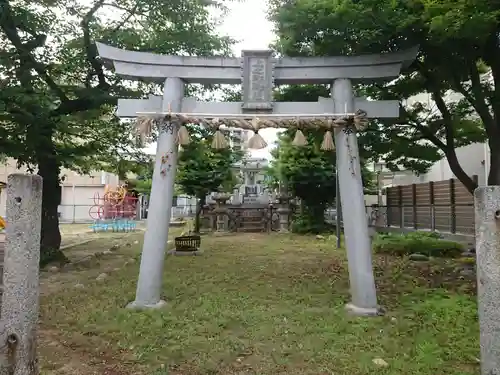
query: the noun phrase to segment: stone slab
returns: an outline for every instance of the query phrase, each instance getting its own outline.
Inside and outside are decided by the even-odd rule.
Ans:
[[[242,58],[242,95],[243,103],[241,107],[244,110],[272,110],[273,106],[272,97],[272,92],[274,84],[274,63],[272,60],[272,50],[264,51],[243,51]]]
[[[293,117],[299,114],[304,115],[319,116],[323,113],[344,112],[343,108],[335,109],[331,98],[319,98],[317,102],[273,102],[273,113],[287,115]],[[244,102],[208,102],[198,101],[193,98],[184,98],[181,107],[181,113],[200,114],[211,114],[215,117],[218,115],[239,115],[244,113]],[[116,115],[122,118],[133,118],[138,117],[140,112],[162,113],[162,97],[158,96],[151,96],[147,99],[119,99]],[[366,111],[369,118],[395,118],[399,117],[399,102],[394,100],[380,101],[370,101],[360,98],[356,98],[354,108]]]
[[[167,252],[168,255],[183,256],[196,256],[204,254],[202,250],[192,251],[181,251],[171,250]]]
[[[167,306],[167,302],[163,300],[159,300],[157,303],[153,304],[142,304],[136,301],[130,302],[126,307],[127,309],[138,310],[155,309],[159,309],[163,308]]]
[[[189,83],[215,84],[219,83],[236,84],[241,84],[241,58],[211,57],[170,56],[144,52],[122,50],[102,43],[96,43],[99,55],[108,65],[113,65],[117,74],[132,79],[142,79],[157,82],[163,82],[166,77],[178,77]],[[347,78],[364,82],[385,80],[389,80],[397,77],[402,67],[414,60],[418,51],[418,46],[410,49],[394,53],[352,56],[320,57],[285,57],[272,60],[275,72],[274,80],[275,84],[314,84],[329,83],[338,78]]]

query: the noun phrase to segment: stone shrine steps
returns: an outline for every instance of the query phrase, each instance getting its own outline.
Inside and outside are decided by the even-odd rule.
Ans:
[[[261,221],[257,222],[253,221],[247,221],[246,223],[244,220],[240,228],[238,228],[238,232],[250,232],[252,233],[265,232],[266,230],[262,222]]]
[[[251,215],[251,216],[242,215],[241,220],[242,218],[241,225],[238,229],[238,232],[255,232],[253,233],[261,232],[265,232],[266,230],[265,223],[263,219],[260,215],[255,216]]]

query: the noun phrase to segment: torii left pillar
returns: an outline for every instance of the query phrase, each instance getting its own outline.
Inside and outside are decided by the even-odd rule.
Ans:
[[[166,302],[161,297],[162,279],[166,249],[168,238],[178,154],[178,147],[176,140],[179,125],[166,119],[162,119],[158,125],[158,136],[156,157],[148,212],[147,224],[142,253],[135,300],[128,305],[129,308],[161,308]],[[184,82],[178,78],[167,78],[164,84],[163,105],[163,112],[180,112],[184,93]]]

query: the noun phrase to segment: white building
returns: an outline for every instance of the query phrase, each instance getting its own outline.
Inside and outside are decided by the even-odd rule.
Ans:
[[[95,206],[103,203],[103,198],[106,185],[115,186],[119,184],[118,176],[104,171],[98,172],[93,172],[89,175],[81,175],[69,170],[63,169],[60,176],[64,179],[61,185],[61,199],[59,209],[59,213],[61,222],[86,222],[92,220],[91,215],[92,206],[96,212]],[[6,182],[9,174],[16,173],[28,173],[26,168],[17,168],[15,159],[8,159],[5,163],[0,166],[0,182]],[[0,216],[5,217],[6,211],[6,195],[4,191],[0,196]]]

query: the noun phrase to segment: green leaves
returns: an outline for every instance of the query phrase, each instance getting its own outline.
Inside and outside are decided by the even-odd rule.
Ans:
[[[500,27],[500,7],[497,3],[478,0],[450,0],[446,1],[420,0],[397,1],[389,0],[353,0],[331,1],[295,0],[292,5],[288,0],[272,0],[270,14],[278,32],[276,47],[280,53],[289,55],[330,56],[390,52],[420,45],[418,60],[403,71],[400,78],[386,85],[378,84],[360,85],[356,89],[360,95],[379,100],[396,99],[402,101],[401,118],[396,121],[374,121],[366,134],[359,140],[368,147],[371,158],[386,159],[393,169],[411,168],[417,172],[423,172],[440,157],[446,156],[455,175],[471,190],[476,186],[456,161],[455,148],[475,142],[500,139],[500,124],[496,119],[500,118],[500,46],[497,33]],[[492,157],[492,169],[498,170],[496,183],[500,183],[500,165],[498,157]]]
[[[22,164],[36,165],[42,152],[52,153],[60,165],[83,173],[93,169],[114,169],[120,160],[141,160],[145,157],[135,145],[132,124],[113,118],[117,97],[137,97],[159,90],[154,85],[130,84],[108,71],[97,58],[94,40],[101,40],[122,48],[153,51],[157,53],[203,54],[228,53],[231,41],[215,34],[215,20],[209,15],[209,10],[220,3],[209,3],[199,0],[175,0],[167,5],[163,0],[123,0],[82,2],[73,0],[68,2],[47,1],[36,4],[26,1],[7,1],[3,3],[0,21],[0,119],[0,152],[16,159]]]
[[[228,53],[230,40],[215,33],[216,23],[209,11],[220,3],[208,3],[202,0],[174,0],[167,3],[161,0],[71,0],[67,1],[47,0],[36,2],[24,0],[1,0],[0,5],[0,124],[0,156],[14,157],[20,164],[38,170],[44,181],[42,236],[41,243],[42,253],[52,254],[61,245],[56,208],[60,202],[60,171],[63,166],[81,173],[97,170],[107,170],[124,176],[127,170],[145,159],[144,153],[137,147],[131,123],[118,120],[113,114],[118,97],[136,98],[161,91],[155,84],[132,83],[114,75],[97,56],[95,41],[99,40],[122,48],[183,55],[197,53],[201,54]]]
[[[211,148],[211,142],[214,130],[194,125],[190,125],[189,130],[192,141],[189,145],[184,146],[179,156],[179,167],[176,178],[177,183],[185,194],[197,197],[202,198],[214,191],[219,191],[221,187],[227,192],[231,192],[237,182],[233,166],[236,162],[240,161],[243,155],[242,151],[229,149],[216,150]]]

